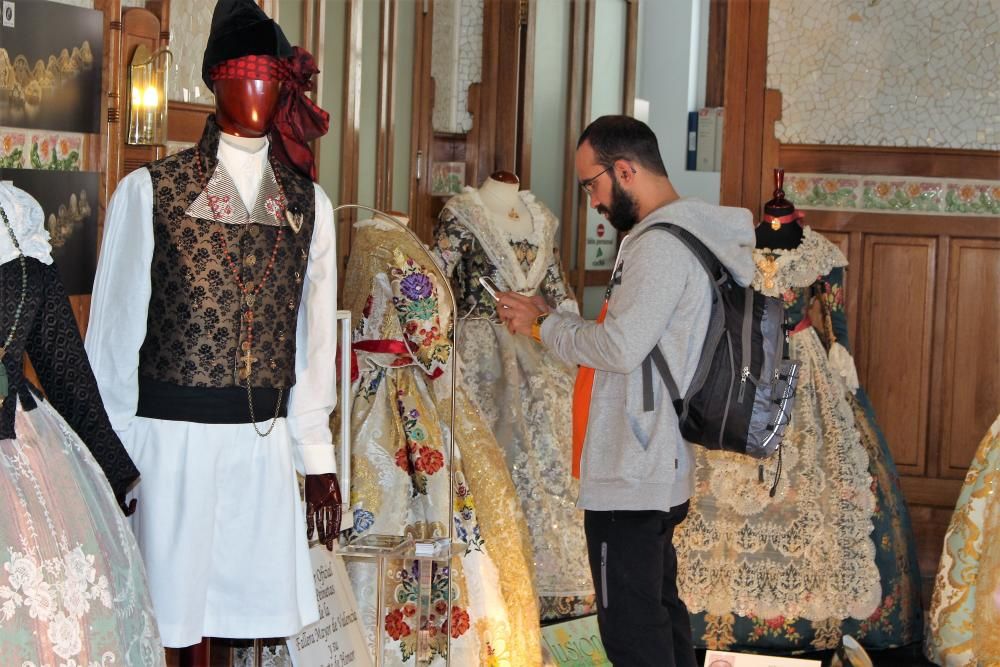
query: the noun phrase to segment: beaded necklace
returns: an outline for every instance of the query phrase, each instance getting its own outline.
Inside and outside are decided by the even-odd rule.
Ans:
[[[7,350],[14,338],[26,300],[27,290],[27,279],[26,258],[20,246],[5,210],[0,205],[0,216],[18,254],[21,267],[21,295],[10,331],[6,339],[0,347],[0,402],[7,397],[9,390],[9,382],[6,368],[2,363]]]
[[[242,295],[247,308],[245,318],[247,335],[246,340],[241,346],[244,352],[242,356],[243,368],[240,374],[245,376],[249,412],[253,427],[259,437],[267,437],[273,431],[278,418],[284,390],[283,386],[279,388],[275,413],[268,428],[262,433],[257,426],[252,390],[253,364],[259,359],[253,356],[253,344],[254,308],[258,295],[272,274],[276,260],[278,248],[284,237],[284,227],[278,227],[274,245],[263,274],[256,286],[245,284],[242,279],[229,251],[224,232],[218,231],[213,235],[214,247],[224,263],[230,268],[234,280]],[[202,164],[202,157],[200,149],[196,149],[195,162],[199,180],[206,189],[208,184]],[[286,192],[276,172],[274,175],[282,201],[287,202]],[[209,204],[214,220],[220,222],[215,203],[210,199]],[[242,332],[242,322],[239,330]]]

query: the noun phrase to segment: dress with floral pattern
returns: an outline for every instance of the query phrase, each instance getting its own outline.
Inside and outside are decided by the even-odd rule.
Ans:
[[[1000,415],[979,445],[968,472],[945,538],[929,613],[929,625],[925,642],[925,654],[934,662],[945,667],[971,667],[1000,665]]]
[[[500,289],[530,295],[541,294],[554,309],[578,312],[576,301],[566,284],[554,243],[558,220],[529,192],[519,193],[532,218],[529,237],[517,236],[495,224],[477,192],[471,188],[448,201],[439,217],[432,249],[450,280],[459,306],[459,347],[465,385],[502,447],[528,521],[543,619],[579,616],[593,611],[594,598],[583,527],[583,512],[575,508],[579,483],[571,477],[571,403],[576,371],[529,337],[511,335],[497,318],[495,303],[479,283],[479,277],[490,277]]]
[[[812,650],[833,648],[848,633],[870,648],[888,648],[916,641],[922,634],[919,575],[911,524],[888,446],[876,422],[868,399],[858,382],[848,343],[843,287],[844,255],[829,241],[806,226],[800,247],[789,250],[755,250],[755,290],[784,300],[787,325],[793,327],[789,342],[790,356],[802,364],[792,417],[783,445],[780,474],[773,498],[770,493],[779,463],[776,459],[761,463],[739,455],[697,449],[696,485],[689,516],[678,532],[679,588],[690,612],[696,644],[712,649]]]
[[[541,663],[538,610],[525,521],[499,447],[461,388],[455,397],[455,486],[449,484],[450,375],[452,371],[451,314],[447,283],[428,252],[403,230],[382,220],[357,222],[344,285],[344,302],[355,322],[352,339],[357,371],[353,384],[351,505],[354,521],[349,540],[368,535],[408,535],[418,539],[445,537],[452,522],[455,538],[466,545],[464,556],[452,560],[451,598],[448,593],[448,565],[435,564],[431,570],[433,612],[427,629],[434,663],[444,660],[450,635],[451,664],[529,666]],[[383,664],[413,664],[418,636],[417,606],[420,574],[415,561],[398,561],[387,565],[384,579]],[[370,636],[375,623],[376,572],[370,562],[348,562],[348,569]]]

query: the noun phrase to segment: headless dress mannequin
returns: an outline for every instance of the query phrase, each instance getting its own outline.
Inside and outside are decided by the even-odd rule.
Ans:
[[[789,220],[787,216],[793,216],[797,213],[794,205],[786,199],[783,189],[784,170],[777,167],[774,171],[775,188],[772,199],[765,204],[764,211],[764,219],[756,226],[756,247],[763,249],[794,249],[800,245],[803,235],[803,229],[800,223],[801,216]]]
[[[519,178],[511,172],[503,171],[496,171],[485,180],[478,190],[478,194],[489,212],[492,220],[497,226],[515,237],[524,238],[528,237],[532,229],[531,213],[518,194],[519,188]]]

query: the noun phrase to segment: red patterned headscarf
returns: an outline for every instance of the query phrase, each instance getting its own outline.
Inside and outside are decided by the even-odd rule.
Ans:
[[[310,88],[312,77],[319,73],[313,57],[308,51],[296,46],[289,58],[282,59],[263,55],[249,55],[224,61],[211,68],[210,74],[212,81],[227,79],[250,79],[283,82],[277,111],[273,121],[271,135],[275,157],[316,181],[315,158],[308,143],[326,134],[329,128],[329,113],[323,110],[305,94]]]

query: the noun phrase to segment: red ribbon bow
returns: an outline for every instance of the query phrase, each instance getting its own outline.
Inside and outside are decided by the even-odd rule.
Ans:
[[[308,51],[296,46],[291,57],[283,62],[285,76],[278,110],[273,123],[277,136],[273,137],[272,145],[278,159],[308,176],[311,180],[316,181],[316,164],[309,142],[328,133],[330,115],[304,94],[310,89],[311,78],[319,72],[313,57]]]

